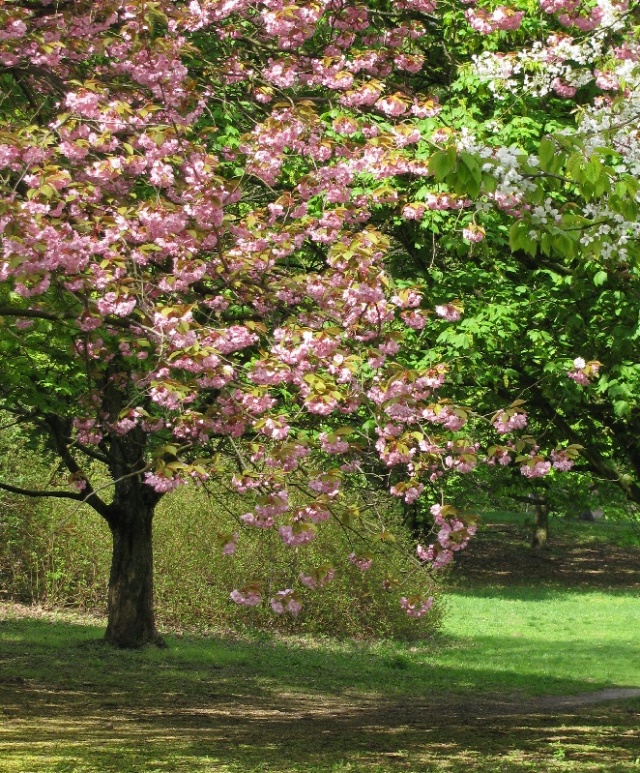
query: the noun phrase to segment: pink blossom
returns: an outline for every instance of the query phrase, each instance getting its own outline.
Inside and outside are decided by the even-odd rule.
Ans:
[[[313,491],[317,493],[324,494],[332,498],[336,497],[339,493],[341,485],[341,479],[336,475],[326,474],[316,478],[310,479],[307,486]]]
[[[298,509],[296,516],[296,520],[305,521],[310,521],[313,523],[320,523],[329,520],[331,513],[323,504],[312,503]]]
[[[577,92],[577,88],[566,83],[560,78],[555,78],[552,82],[551,86],[558,95],[562,97],[569,98],[573,98]]]
[[[477,11],[473,9],[467,9],[465,12],[465,17],[467,21],[473,29],[482,34],[487,35],[491,33],[495,30],[495,26],[491,22],[489,15],[485,10],[481,9]]]
[[[285,611],[296,617],[302,608],[302,606],[295,593],[292,589],[286,589],[278,592],[270,601],[270,605],[274,612],[278,614],[283,614]]]
[[[491,19],[496,26],[497,29],[504,30],[515,30],[520,27],[525,14],[523,11],[516,11],[512,8],[504,6],[500,6],[495,9],[491,15]]]
[[[306,575],[302,572],[299,576],[299,580],[302,584],[311,589],[314,590],[318,587],[318,583],[316,579],[311,575]]]
[[[558,15],[558,20],[562,25],[567,27],[574,26],[584,32],[596,29],[601,23],[604,17],[604,12],[602,8],[596,5],[589,10],[589,16],[562,14]]]
[[[304,405],[309,413],[326,416],[333,412],[338,405],[338,401],[332,396],[324,394],[325,395],[315,395],[305,399]]]
[[[238,532],[234,532],[231,538],[224,544],[222,549],[223,555],[232,555],[235,553],[237,546],[237,541],[239,536]]]
[[[435,598],[431,597],[424,599],[421,597],[413,596],[408,599],[406,597],[402,597],[400,601],[402,607],[406,612],[408,616],[418,618],[424,616],[429,611]]]
[[[601,71],[597,69],[594,72],[596,85],[602,90],[617,91],[621,88],[617,78],[614,73]]]
[[[492,456],[488,460],[488,464],[492,465],[496,465],[496,462],[502,466],[508,466],[511,462],[511,456],[508,449],[504,448],[497,448]]]
[[[404,496],[405,501],[407,504],[411,504],[419,498],[421,494],[424,489],[424,484],[420,483],[406,489]]]
[[[369,570],[373,563],[373,558],[368,556],[359,558],[354,552],[349,555],[349,561],[355,566],[363,573]]]
[[[257,605],[261,602],[261,596],[257,591],[253,590],[244,591],[244,593],[236,589],[230,593],[230,599],[239,605],[243,605],[249,607],[253,607]]]
[[[0,168],[7,167],[15,170],[19,169],[19,164],[17,163],[20,157],[20,152],[18,148],[5,144],[0,144]]]
[[[405,114],[409,108],[406,99],[400,94],[395,94],[387,97],[378,99],[375,105],[378,109],[386,115],[392,117],[396,117]]]
[[[588,386],[590,382],[589,383],[589,378],[585,375],[583,371],[579,370],[572,370],[567,372],[567,376],[574,381],[579,384],[583,386]]]
[[[596,360],[587,362],[581,357],[576,357],[573,362],[573,369],[567,372],[567,376],[579,384],[585,386],[589,384],[591,379],[595,378],[598,374],[602,363],[595,361]]]
[[[497,30],[515,30],[519,28],[525,13],[505,6],[500,6],[490,13],[483,9],[474,9],[470,8],[465,11],[465,17],[472,28],[484,35],[489,34]]]
[[[425,327],[427,320],[426,314],[420,310],[415,309],[410,311],[403,311],[401,316],[406,325],[415,330],[420,330]]]
[[[580,5],[580,0],[539,0],[539,5],[544,12],[549,14],[556,13],[563,11],[570,13],[574,12]]]
[[[67,108],[86,118],[95,119],[100,117],[99,104],[100,106],[100,95],[96,93],[82,89],[77,92],[69,92],[65,98],[65,103]]]
[[[315,589],[322,586],[334,578],[335,572],[333,568],[326,564],[307,575],[303,572],[299,574],[299,579],[302,584],[311,589]]]
[[[390,493],[396,496],[403,498],[407,504],[411,504],[419,498],[424,488],[424,484],[420,483],[414,484],[416,485],[396,484],[390,488]]]
[[[126,296],[119,297],[113,292],[109,292],[97,301],[97,306],[100,313],[106,316],[111,315],[122,317],[129,316],[138,303],[135,298],[130,298]]]
[[[411,114],[419,118],[433,117],[441,113],[442,107],[439,103],[438,98],[434,96],[421,101],[415,100],[411,108]]]
[[[279,417],[276,419],[268,418],[263,424],[261,421],[261,432],[274,440],[280,440],[284,439],[288,436],[291,429],[289,425],[284,422],[283,417]]]
[[[322,450],[331,454],[344,454],[349,450],[350,446],[349,442],[342,437],[337,435],[329,434],[325,432],[319,434]]]
[[[553,463],[553,468],[554,468],[560,471],[570,471],[574,465],[574,461],[567,455],[566,451],[560,450],[558,451],[554,450],[550,452]]]
[[[461,311],[459,307],[455,305],[451,304],[443,304],[435,307],[436,314],[447,321],[458,321],[461,317]]]
[[[402,211],[402,215],[408,220],[421,220],[427,208],[425,204],[419,203],[411,203],[404,206]]]
[[[468,226],[463,229],[462,233],[464,238],[469,241],[473,243],[481,242],[485,238],[486,232],[483,228],[472,223]]]
[[[167,477],[163,475],[147,472],[145,475],[145,483],[159,493],[166,493],[175,490],[183,481],[177,477]]]
[[[527,414],[521,411],[515,411],[510,409],[505,411],[499,411],[496,415],[493,421],[493,425],[499,434],[505,434],[526,427],[527,423]]]
[[[537,460],[532,463],[534,464],[528,463],[520,467],[520,471],[523,476],[527,478],[532,478],[543,477],[547,475],[551,468],[551,463],[546,461]]]
[[[298,526],[293,527],[288,525],[280,526],[278,530],[283,543],[288,546],[297,546],[309,543],[315,539],[316,535],[315,531],[310,527],[302,528]]]
[[[0,30],[0,41],[23,38],[27,32],[27,25],[21,20],[11,20],[6,26],[4,30]]]
[[[449,455],[444,458],[444,463],[447,468],[453,469],[460,473],[464,474],[472,471],[477,465],[477,459],[453,457]]]

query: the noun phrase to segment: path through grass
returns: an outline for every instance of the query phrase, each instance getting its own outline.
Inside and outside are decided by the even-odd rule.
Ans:
[[[0,770],[4,773],[155,773],[173,771],[180,773],[379,773],[449,771],[483,773],[525,771],[640,772],[640,699],[585,706],[545,703],[535,696],[574,695],[613,686],[640,687],[640,599],[635,587],[567,587],[558,582],[486,584],[474,578],[473,567],[461,567],[473,579],[471,590],[462,581],[448,600],[449,612],[442,639],[417,646],[385,642],[369,645],[313,640],[241,640],[170,637],[170,649],[115,653],[97,641],[101,628],[62,614],[56,622],[18,614],[15,607],[0,607]],[[476,548],[489,551],[487,540]]]

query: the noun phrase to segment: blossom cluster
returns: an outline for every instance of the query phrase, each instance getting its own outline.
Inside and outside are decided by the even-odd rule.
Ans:
[[[469,525],[463,521],[456,510],[450,506],[434,505],[429,509],[434,518],[434,527],[438,529],[435,542],[426,548],[419,544],[416,550],[418,558],[422,561],[430,561],[434,569],[439,569],[449,564],[453,559],[455,552],[464,549],[472,536],[477,532],[474,524]]]

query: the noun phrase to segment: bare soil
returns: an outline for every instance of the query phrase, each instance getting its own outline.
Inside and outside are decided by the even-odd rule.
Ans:
[[[594,540],[586,542],[560,534],[554,535],[551,526],[551,538],[546,547],[534,551],[529,545],[530,533],[526,525],[494,523],[485,525],[466,550],[459,552],[453,579],[463,585],[478,585],[509,586],[518,585],[561,586],[584,589],[591,588],[603,590],[621,588],[640,590],[640,548],[625,548]]]

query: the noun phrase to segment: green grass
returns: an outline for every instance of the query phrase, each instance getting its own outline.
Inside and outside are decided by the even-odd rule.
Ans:
[[[453,770],[548,770],[636,770],[632,749],[640,700],[616,707],[607,721],[621,738],[617,767],[598,767],[603,751],[602,709],[592,708],[564,716],[567,732],[548,731],[549,718],[483,719],[485,703],[499,697],[574,694],[609,686],[637,686],[640,631],[640,600],[629,595],[575,594],[553,597],[497,598],[489,593],[486,597],[451,595],[446,628],[441,641],[417,647],[384,641],[370,645],[312,639],[272,639],[169,638],[170,649],[116,653],[98,642],[100,627],[42,620],[6,619],[0,626],[0,770],[12,773],[92,773],[99,771],[296,771],[312,773]],[[584,762],[586,736],[597,767],[570,767],[572,754]],[[546,736],[534,753],[531,747],[542,723]],[[470,705],[475,715],[461,723],[460,712]],[[430,719],[421,739],[418,730],[425,716]]]
[[[523,577],[517,582],[460,581],[445,598],[444,626],[439,637],[418,643],[340,641],[318,637],[222,637],[168,636],[169,648],[117,653],[100,642],[103,622],[91,624],[68,613],[28,616],[12,607],[0,608],[0,772],[7,773],[428,773],[435,771],[470,773],[640,773],[640,698],[596,705],[540,704],[551,696],[573,696],[610,687],[640,687],[640,599],[632,570],[640,556],[628,552],[630,587],[575,586]],[[492,543],[491,561],[499,561],[490,529],[475,547],[482,559]],[[513,569],[521,563],[514,543],[506,548]],[[571,543],[589,538],[577,530]]]
[[[559,591],[533,587],[517,587],[509,589],[477,589],[473,594],[457,593],[451,596],[444,628],[455,648],[464,650],[464,662],[470,685],[483,689],[518,690],[524,695],[557,694],[586,691],[610,685],[640,687],[640,599],[636,592]],[[445,647],[439,656],[441,662],[448,663],[452,656]]]
[[[420,645],[389,641],[366,643],[307,637],[259,637],[233,639],[214,637],[169,637],[170,649],[115,653],[98,643],[102,628],[61,622],[55,625],[43,620],[6,619],[0,626],[3,656],[0,660],[0,678],[18,673],[22,678],[80,690],[85,683],[102,683],[115,689],[120,679],[128,682],[130,692],[138,681],[136,669],[160,669],[153,677],[163,681],[173,674],[183,680],[185,690],[199,682],[201,670],[228,669],[241,675],[241,684],[252,684],[250,690],[315,692],[319,694],[402,695],[424,697],[426,682],[432,692],[458,694],[484,692],[527,696],[569,694],[615,686],[640,687],[640,599],[635,593],[563,592],[516,588],[513,592],[477,591],[473,596],[457,592],[447,596],[447,613],[441,637]]]

